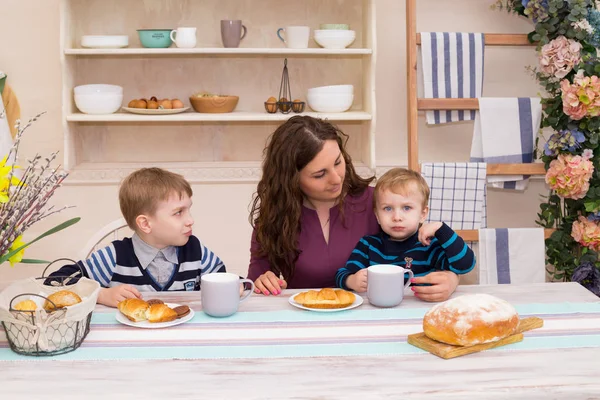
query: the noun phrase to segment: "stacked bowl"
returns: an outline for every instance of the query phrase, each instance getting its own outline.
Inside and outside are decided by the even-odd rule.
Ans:
[[[314,39],[316,43],[325,48],[330,49],[343,49],[352,44],[356,37],[356,32],[352,30],[342,29],[323,29],[319,30],[314,30]]]
[[[352,106],[354,95],[354,89],[353,85],[335,85],[331,86],[325,86],[308,89],[307,98],[308,104],[313,111],[334,113],[347,111]]]
[[[74,96],[75,104],[80,111],[87,114],[110,114],[116,112],[121,107],[123,99],[123,90],[122,86],[103,84],[88,84],[74,87]]]

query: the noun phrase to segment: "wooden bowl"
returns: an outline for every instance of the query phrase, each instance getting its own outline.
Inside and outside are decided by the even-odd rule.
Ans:
[[[219,95],[220,96],[204,97],[191,96],[189,99],[192,106],[196,112],[203,113],[228,113],[234,110],[239,100],[239,96],[235,96]]]

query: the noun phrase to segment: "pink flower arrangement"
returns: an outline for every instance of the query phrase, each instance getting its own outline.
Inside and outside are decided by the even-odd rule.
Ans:
[[[579,215],[578,221],[573,222],[572,227],[571,236],[580,244],[591,249],[596,251],[600,250],[600,227],[596,221],[591,221],[584,217]]]
[[[593,164],[590,160],[578,155],[566,154],[559,154],[557,158],[551,162],[545,178],[547,184],[560,196],[564,198],[575,199],[580,199],[584,198],[589,189],[589,181],[592,175],[594,169]]]
[[[579,70],[572,85],[567,79],[561,81],[561,86],[563,106],[563,111],[574,120],[580,120],[586,116],[595,117],[600,115],[600,79],[596,76],[587,77],[583,76],[583,70]]]
[[[582,45],[577,41],[568,39],[564,36],[560,36],[543,46],[540,52],[539,59],[541,71],[560,79],[564,78],[573,68],[576,65],[581,62],[581,53]]]

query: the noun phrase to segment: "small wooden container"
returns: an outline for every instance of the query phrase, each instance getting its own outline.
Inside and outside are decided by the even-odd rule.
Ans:
[[[196,112],[203,113],[228,113],[233,111],[237,105],[239,100],[239,96],[217,95],[219,96],[205,96],[207,97],[191,96],[189,99],[192,106]]]

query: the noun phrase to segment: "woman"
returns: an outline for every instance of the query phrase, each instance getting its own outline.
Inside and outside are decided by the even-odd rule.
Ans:
[[[328,122],[306,116],[294,116],[279,127],[273,134],[265,151],[262,176],[252,205],[250,221],[254,229],[251,245],[251,257],[248,275],[255,283],[257,293],[278,295],[285,288],[312,288],[333,287],[336,272],[346,262],[359,239],[364,236],[379,233],[379,227],[373,209],[373,188],[368,186],[375,177],[361,178],[356,172],[345,146],[348,136]],[[424,300],[438,299],[441,293],[447,298],[456,288],[458,278],[445,273],[436,276],[432,273],[426,277],[420,278],[414,283],[430,283],[434,286],[414,288]]]

